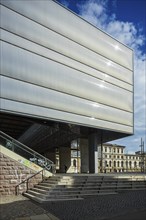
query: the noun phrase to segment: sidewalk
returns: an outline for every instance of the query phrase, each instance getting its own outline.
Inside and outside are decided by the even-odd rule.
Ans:
[[[146,190],[142,191],[136,191],[116,194],[114,195],[95,196],[85,199],[81,200],[65,201],[52,201],[40,204],[32,201],[20,195],[16,196],[2,197],[0,201],[1,202],[0,215],[0,220],[146,220]]]
[[[39,204],[33,202],[27,198],[21,195],[17,196],[14,195],[10,196],[1,196],[0,199],[0,219],[3,220],[58,220],[60,219],[56,217],[39,206]]]
[[[129,213],[115,217],[109,218],[108,219],[104,218],[103,220],[146,220],[146,209],[144,210],[138,211],[138,210],[131,213]]]
[[[17,218],[14,220],[59,220],[59,219],[50,213],[46,213],[46,214],[37,215],[28,217],[23,217]]]

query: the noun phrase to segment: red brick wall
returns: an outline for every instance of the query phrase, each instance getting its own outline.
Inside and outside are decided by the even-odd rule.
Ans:
[[[15,194],[15,186],[28,177],[33,175],[36,172],[32,170],[18,162],[12,159],[1,153],[0,154],[0,195],[10,195]],[[41,182],[42,178],[41,174],[38,174],[30,180],[29,181],[29,188],[33,187],[33,185],[38,184],[36,183]],[[19,187],[19,192],[21,193],[25,191],[26,191],[26,185],[25,183],[20,186]]]

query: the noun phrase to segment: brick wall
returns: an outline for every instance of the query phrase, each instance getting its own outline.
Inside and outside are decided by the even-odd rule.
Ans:
[[[1,153],[0,154],[0,195],[10,195],[15,194],[15,186],[28,177],[33,175],[33,174],[37,172],[30,169],[22,164],[16,161]],[[29,188],[33,187],[33,186],[39,182],[41,182],[42,178],[41,174],[38,174],[30,180],[29,181]],[[20,186],[19,187],[19,192],[21,193],[25,191],[26,191],[26,185],[25,183]]]

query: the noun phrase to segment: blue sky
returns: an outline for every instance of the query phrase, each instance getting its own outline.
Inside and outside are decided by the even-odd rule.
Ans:
[[[146,88],[146,0],[56,0],[61,4],[73,11],[86,20],[109,34],[128,46],[134,50],[134,68],[135,74],[134,78],[135,86],[134,105],[135,111],[135,121],[134,119],[135,127],[135,134],[127,138],[120,139],[111,143],[126,145],[126,152],[131,153],[140,150],[140,146],[139,148],[141,137],[145,143],[145,152],[146,150]]]

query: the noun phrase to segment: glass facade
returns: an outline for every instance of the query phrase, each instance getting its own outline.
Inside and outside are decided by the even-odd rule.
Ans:
[[[59,121],[118,132],[129,134],[133,134],[133,51],[127,47],[58,4],[52,0],[48,1],[21,1],[11,0],[2,1],[1,10],[1,83],[1,108],[2,112],[8,112]]]

